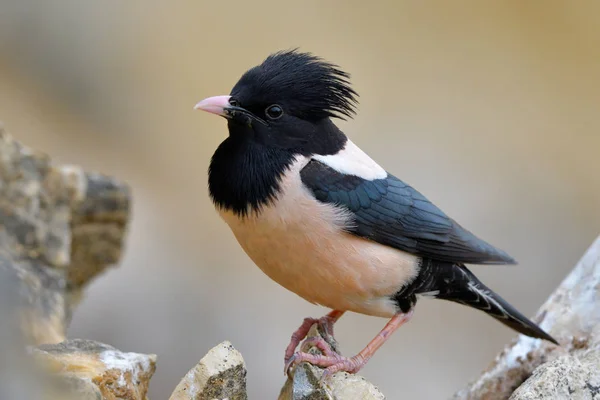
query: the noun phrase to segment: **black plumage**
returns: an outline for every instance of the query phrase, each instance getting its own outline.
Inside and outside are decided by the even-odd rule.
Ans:
[[[261,115],[266,107],[276,102],[285,108],[286,112],[307,120],[315,121],[330,117],[343,119],[353,116],[358,95],[351,87],[349,81],[349,74],[341,70],[337,65],[327,62],[313,54],[300,52],[295,49],[275,53],[266,58],[261,64],[248,70],[242,76],[231,91],[231,96],[248,110],[257,115]]]
[[[258,210],[263,206],[269,204],[276,196],[279,189],[279,176],[273,173],[274,169],[284,171],[292,162],[294,157],[292,152],[281,149],[267,148],[251,141],[242,141],[229,137],[219,145],[212,158],[209,168],[208,180],[210,197],[218,207],[230,210],[241,216],[245,216],[248,212]]]
[[[518,332],[532,337],[544,339],[556,344],[559,343],[507,302],[481,282],[467,267],[459,263],[443,262],[431,259],[421,259],[419,274],[412,282],[401,289],[393,298],[402,310],[406,312],[416,305],[417,295],[425,295],[432,298],[446,300],[462,304],[480,310],[491,316],[503,324]]]
[[[218,148],[212,157],[209,169],[209,190],[212,200],[220,207],[231,210],[241,216],[251,211],[257,211],[275,198],[279,185],[278,180],[293,160],[295,155],[334,154],[344,147],[347,138],[330,119],[353,115],[356,93],[349,85],[348,74],[338,69],[336,65],[328,63],[313,55],[291,50],[276,53],[266,58],[263,63],[247,71],[232,89],[230,103],[236,106],[237,113],[228,115],[228,126],[229,136]],[[269,119],[265,112],[267,108],[274,105],[280,106],[285,113],[276,120]]]

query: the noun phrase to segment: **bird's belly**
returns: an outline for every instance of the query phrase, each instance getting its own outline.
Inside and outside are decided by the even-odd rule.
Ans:
[[[288,189],[274,204],[264,208],[260,213],[241,218],[228,211],[219,212],[230,227],[242,248],[260,269],[276,282],[310,302],[334,309],[352,311],[365,314],[389,317],[398,311],[390,297],[406,283],[414,278],[417,272],[417,257],[409,254],[353,235],[344,231],[343,227],[347,220],[343,214],[333,206],[320,203],[301,189]]]

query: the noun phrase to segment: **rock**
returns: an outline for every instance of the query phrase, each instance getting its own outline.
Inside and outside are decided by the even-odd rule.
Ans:
[[[325,381],[321,382],[323,369],[307,363],[300,363],[292,372],[292,377],[287,379],[280,393],[278,400],[341,400],[350,399],[373,400],[381,400],[386,398],[375,386],[359,375],[342,372],[336,373]],[[332,338],[324,334],[323,336],[315,323],[308,334],[307,339],[311,337],[320,336],[330,343],[332,349],[337,349],[337,343],[331,343]],[[302,343],[300,346],[304,351],[315,353],[320,352],[316,347],[303,347]]]
[[[0,399],[38,400],[103,399],[145,399],[149,380],[154,370],[155,357],[120,352],[111,347],[93,342],[76,340],[64,342],[67,327],[84,287],[97,275],[119,260],[129,215],[129,190],[125,185],[111,178],[85,172],[79,167],[53,165],[48,156],[25,147],[8,135],[0,124]],[[41,348],[29,347],[41,344]]]
[[[319,383],[322,373],[322,369],[303,362],[298,366],[294,372],[294,377],[293,381],[288,379],[279,395],[279,400],[340,400],[349,399],[382,400],[386,397],[373,385],[363,377],[358,375],[342,372],[335,374],[324,383]]]
[[[247,400],[246,383],[246,370],[245,363],[241,355],[229,342],[225,341],[210,350],[193,369],[188,372],[171,395],[170,400]],[[333,400],[357,399],[366,400],[381,400],[385,398],[375,387],[360,376],[345,373],[337,373],[322,386],[319,382],[323,369],[304,363],[294,369],[293,380],[288,379],[279,396],[279,400],[318,400],[322,399]],[[309,337],[317,334],[316,325],[311,330]]]
[[[600,352],[594,351],[586,351],[579,355],[568,355],[562,356],[537,368],[529,378],[511,395],[510,400],[533,400],[556,399],[591,400],[600,397]]]
[[[120,259],[124,237],[129,216],[129,190],[126,185],[111,178],[85,172],[79,167],[54,165],[46,154],[32,150],[18,143],[0,125],[0,267],[18,288],[17,292],[22,299],[22,332],[29,344],[56,343],[63,341],[71,315],[81,295],[82,288],[93,278]]]
[[[454,395],[453,399],[460,400],[483,399],[487,400],[506,399],[515,392],[511,399],[556,399],[569,398],[594,399],[593,392],[600,399],[600,391],[596,390],[600,368],[597,361],[600,354],[600,236],[582,258],[577,265],[540,309],[534,320],[560,342],[560,346],[521,335],[498,355],[490,367],[474,382]],[[563,398],[565,392],[570,394]],[[560,379],[552,380],[552,376]]]
[[[211,400],[215,399],[242,400],[247,400],[246,385],[246,365],[241,355],[230,342],[224,341],[210,350],[199,362],[195,367],[191,369],[181,381],[171,395],[170,400]]]
[[[81,340],[75,339],[56,344],[43,345],[31,350],[35,361],[60,382],[61,389],[75,398],[85,400],[114,400],[118,399],[129,400],[146,400],[150,379],[155,371],[156,356],[142,354],[122,352],[110,346],[89,340]]]

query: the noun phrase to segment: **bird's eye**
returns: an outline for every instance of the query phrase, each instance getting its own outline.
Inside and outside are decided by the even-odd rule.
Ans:
[[[232,97],[229,100],[229,104],[232,106],[236,107],[240,105],[239,104],[238,100]]]
[[[270,106],[264,111],[267,117],[272,120],[275,120],[279,118],[283,115],[283,110],[279,105],[275,104]]]

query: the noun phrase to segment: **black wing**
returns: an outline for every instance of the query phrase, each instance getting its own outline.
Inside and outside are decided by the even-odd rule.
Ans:
[[[312,160],[301,171],[301,180],[319,201],[339,205],[348,209],[354,217],[354,225],[347,229],[354,234],[423,257],[444,261],[477,264],[514,264],[515,260],[502,250],[498,249],[478,238],[455,222],[417,191],[397,178],[389,174],[386,178],[369,181],[359,177],[338,172],[320,161]]]

